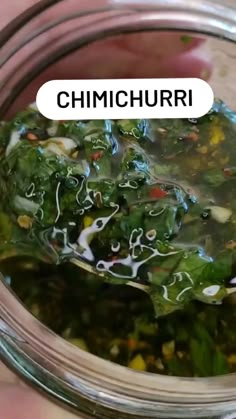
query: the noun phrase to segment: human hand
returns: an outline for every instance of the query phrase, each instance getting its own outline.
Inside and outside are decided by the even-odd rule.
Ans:
[[[76,53],[53,66],[49,69],[39,78],[34,86],[36,90],[43,83],[47,80],[58,78],[65,78],[65,68],[66,70],[66,78],[91,78],[166,77],[203,77],[211,72],[211,64],[207,57],[203,56],[199,48],[203,42],[198,39],[193,39],[186,43],[181,40],[181,35],[167,34],[163,35],[148,33],[117,37],[113,39],[100,42],[99,48],[90,47],[81,53]],[[71,419],[75,416],[58,407],[34,391],[22,384],[6,367],[2,366],[0,370],[0,417],[6,419]],[[0,28],[26,8],[34,4],[36,0],[9,0],[0,4]],[[24,94],[24,99],[20,98],[15,105],[15,110],[20,109],[26,101],[34,100],[33,95],[35,91],[31,85]]]
[[[47,80],[58,79],[137,78],[178,77],[199,77],[207,80],[210,75],[212,68],[211,62],[204,49],[204,41],[195,37],[188,37],[180,32],[172,33],[160,33],[151,31],[115,36],[96,42],[76,51],[49,67],[36,78],[33,83],[29,83],[26,89],[15,101],[8,117],[20,110],[26,105],[34,101],[38,90]],[[78,0],[64,0],[38,17],[38,29],[51,23],[53,19],[57,19],[59,9],[62,16],[67,15],[69,6],[78,8],[78,3],[82,10],[91,9],[96,1],[96,8],[104,4],[109,0]],[[0,14],[0,25],[5,24],[25,8],[34,4],[34,0],[20,0],[10,7],[14,0],[10,0],[0,5],[3,10]],[[65,26],[70,30],[76,29],[78,22],[74,19],[52,31],[45,31],[40,40],[46,45],[56,42],[55,34],[59,39],[65,37]],[[28,72],[27,62],[24,57],[24,61]],[[0,71],[4,76],[4,68]],[[39,55],[41,50],[41,46],[39,46]],[[117,5],[119,0],[115,0]]]

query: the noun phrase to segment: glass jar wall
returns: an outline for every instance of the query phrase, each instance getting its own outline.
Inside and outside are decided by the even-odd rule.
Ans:
[[[201,68],[201,72],[194,75],[208,79],[216,96],[226,102],[232,109],[236,110],[236,78],[235,74],[236,54],[236,9],[229,5],[214,1],[155,0],[151,1],[97,1],[96,6],[90,1],[63,0],[59,1],[42,1],[7,26],[0,35],[0,61],[1,65],[0,96],[0,109],[1,119],[11,116],[24,105],[34,100],[37,90],[42,83],[53,78],[73,78],[172,77],[177,73],[174,63],[169,74],[164,67],[162,72],[157,74],[148,55],[147,66],[137,66],[135,73],[129,70],[136,64],[130,56],[129,66],[124,66],[127,51],[119,50],[117,61],[108,66],[103,65],[109,61],[111,48],[118,47],[121,34],[129,38],[130,49],[137,48],[137,38],[146,34],[149,45],[153,41],[153,49],[160,53],[163,36],[187,36],[200,40],[198,47],[206,54],[210,54],[212,65]],[[236,378],[234,374],[226,376],[202,379],[170,377],[132,371],[94,356],[71,345],[44,326],[28,312],[2,278],[0,285],[0,346],[2,360],[34,386],[44,391],[47,396],[74,410],[83,418],[170,418],[225,418],[236,410]],[[182,77],[190,76],[188,67],[181,64],[177,76]],[[77,64],[73,67],[69,66],[72,59]],[[55,61],[60,64],[55,68]]]

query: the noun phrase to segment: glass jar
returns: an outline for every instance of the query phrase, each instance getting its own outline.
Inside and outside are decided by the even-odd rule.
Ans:
[[[210,82],[216,96],[225,101],[232,109],[236,109],[236,11],[231,2],[191,0],[124,0],[96,0],[96,9],[92,0],[63,0],[59,1],[43,0],[35,5],[8,25],[0,34],[0,64],[1,68],[0,93],[0,108],[1,118],[10,114],[21,106],[19,99],[22,95],[26,102],[33,100],[38,89],[43,82],[51,78],[67,78],[67,54],[79,54],[81,64],[94,41],[101,43],[104,37],[113,38],[122,33],[150,31],[180,31],[205,38],[206,42],[202,46],[212,54],[213,70]],[[65,409],[72,409],[82,418],[118,419],[139,418],[236,418],[236,375],[232,375],[203,379],[170,377],[133,371],[101,359],[75,347],[56,335],[32,316],[21,303],[7,285],[3,277],[0,283],[0,352],[2,360],[18,374],[57,403],[62,403]],[[50,66],[58,60],[63,58],[63,71],[55,77],[51,77]],[[83,76],[83,71],[78,68],[78,78]],[[97,56],[93,56],[92,64],[96,64]]]

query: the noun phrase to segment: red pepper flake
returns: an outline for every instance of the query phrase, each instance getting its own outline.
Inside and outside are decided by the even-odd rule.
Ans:
[[[94,161],[96,161],[100,159],[102,157],[103,153],[102,151],[97,151],[99,152],[96,152],[91,155],[91,159]]]
[[[58,249],[59,249],[58,241],[56,239],[52,239],[50,242],[50,244],[53,248]]]
[[[39,140],[38,139],[38,137],[34,134],[29,132],[27,135],[27,139],[31,141]]]
[[[225,176],[229,177],[233,175],[232,170],[228,168],[224,168],[223,171]]]
[[[137,347],[137,340],[133,339],[134,338],[129,338],[127,342],[127,345],[130,351],[134,351]]]
[[[198,132],[192,131],[191,133],[187,135],[187,140],[193,141],[194,142],[198,141],[199,137],[200,136],[196,133]]]
[[[164,198],[167,194],[168,193],[160,188],[153,188],[152,190],[151,188],[150,195],[149,193],[150,198],[155,199],[159,199]]]

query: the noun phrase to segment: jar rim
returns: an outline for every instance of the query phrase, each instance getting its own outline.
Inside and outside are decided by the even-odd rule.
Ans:
[[[219,0],[204,0],[206,1],[192,0],[190,4],[186,4],[185,0],[149,0],[143,4],[143,0],[108,0],[107,6],[103,7],[93,8],[93,11],[104,11],[112,9],[120,9],[129,7],[134,10],[147,10],[147,8],[152,8],[156,9],[157,5],[160,11],[162,7],[166,10],[179,10],[183,8],[186,11],[193,12],[200,11],[204,13],[210,13],[211,17],[216,17],[228,24],[228,35],[227,39],[230,39],[229,33],[233,34],[231,40],[236,41],[236,33],[235,29],[236,19],[236,11],[231,2],[222,4]],[[32,19],[51,7],[64,1],[65,0],[40,0],[17,16],[4,27],[0,32],[0,48],[18,31],[22,28]],[[229,30],[231,24],[232,26],[231,30]],[[82,13],[88,13],[86,11]]]

